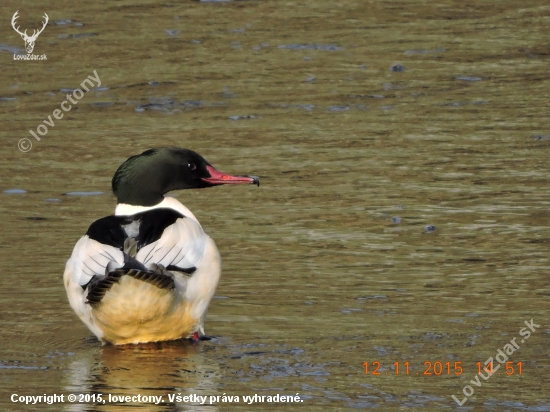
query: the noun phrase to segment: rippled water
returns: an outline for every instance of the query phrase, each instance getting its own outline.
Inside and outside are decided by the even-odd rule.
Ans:
[[[3,71],[0,87],[0,135],[4,154],[0,159],[0,205],[3,217],[0,247],[1,283],[0,400],[3,410],[35,410],[10,401],[10,395],[70,394],[162,395],[165,403],[40,405],[40,410],[227,410],[239,404],[216,401],[213,406],[168,401],[168,395],[238,396],[253,395],[301,395],[300,408],[455,409],[467,384],[475,392],[463,406],[474,410],[550,410],[549,348],[550,128],[548,123],[550,6],[545,1],[457,2],[398,1],[204,2],[90,3],[59,2],[38,7],[9,0],[2,3],[0,55]],[[195,345],[181,342],[122,347],[102,347],[70,310],[61,279],[71,248],[93,220],[113,212],[115,200],[109,191],[112,174],[125,158],[154,146],[191,147],[224,172],[260,175],[262,187],[223,187],[174,194],[194,213],[219,246],[224,264],[222,279],[207,316],[205,331],[215,339]],[[37,142],[30,134],[96,69],[102,86],[91,90]],[[21,27],[38,28],[41,14],[47,12],[51,20],[36,42],[34,54],[47,54],[47,61],[13,61],[13,53],[24,54],[23,42],[8,23],[17,9]],[[520,349],[509,356],[516,373],[507,377],[504,367],[479,387],[472,384],[479,363],[494,355],[515,337]],[[425,362],[462,362],[463,374],[424,375]],[[530,319],[541,326],[523,343],[519,332]],[[17,149],[19,139],[27,137],[34,146],[26,154]],[[257,403],[255,410],[272,409],[275,405]],[[374,362],[380,362],[379,375],[372,375]]]

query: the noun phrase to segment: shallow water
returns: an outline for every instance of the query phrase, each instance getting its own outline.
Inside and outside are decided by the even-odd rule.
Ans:
[[[475,391],[462,407],[477,410],[550,410],[549,248],[550,236],[548,81],[550,6],[544,1],[504,2],[353,1],[132,3],[128,2],[78,4],[68,1],[37,7],[8,0],[1,5],[0,54],[4,68],[0,88],[0,134],[4,155],[0,160],[0,207],[3,217],[0,246],[1,283],[0,402],[3,410],[35,410],[10,401],[10,395],[70,394],[163,395],[164,404],[74,403],[40,404],[40,410],[225,410],[243,404],[243,395],[301,395],[300,408],[456,409],[467,384]],[[229,187],[174,193],[197,217],[219,247],[224,263],[222,279],[206,319],[206,332],[215,339],[194,344],[179,342],[123,347],[102,347],[70,310],[60,277],[74,244],[93,220],[113,212],[115,200],[109,191],[112,174],[124,159],[151,147],[170,145],[192,148],[227,173],[260,175],[262,187]],[[102,85],[90,91],[37,142],[30,134],[96,69]],[[51,21],[36,42],[34,54],[47,54],[47,61],[14,61],[12,53],[24,53],[23,42],[8,24],[17,9],[21,27],[38,27],[41,14],[47,12]],[[507,377],[504,367],[479,387],[472,384],[479,363],[494,355],[515,337],[521,349],[509,356],[516,373]],[[168,401],[168,394],[212,396],[225,394],[240,397],[239,403],[214,402],[214,406]],[[462,362],[463,374],[424,375],[425,362]],[[521,344],[519,332],[531,318],[539,327]],[[27,154],[17,149],[19,139],[28,137],[33,145]],[[256,410],[290,407],[257,402]],[[381,375],[371,375],[377,360]]]

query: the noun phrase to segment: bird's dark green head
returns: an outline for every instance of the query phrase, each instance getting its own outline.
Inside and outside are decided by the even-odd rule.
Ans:
[[[170,147],[162,147],[148,150],[138,155],[132,156],[118,168],[112,180],[112,188],[118,203],[143,206],[152,206],[162,202],[165,193],[174,190],[202,188],[225,184],[259,184],[259,178],[252,176],[233,176],[224,174],[218,171],[200,155],[192,150]]]

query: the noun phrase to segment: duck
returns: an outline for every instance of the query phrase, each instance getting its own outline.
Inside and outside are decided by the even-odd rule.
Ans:
[[[217,170],[199,154],[191,150],[174,147],[158,147],[128,158],[116,171],[112,180],[112,189],[117,201],[114,214],[97,220],[90,225],[85,235],[78,240],[66,264],[63,279],[70,306],[82,321],[102,344],[122,345],[185,339],[196,341],[206,338],[204,330],[205,316],[221,276],[221,257],[215,242],[205,232],[194,214],[174,197],[164,195],[175,190],[207,188],[227,184],[259,184],[259,177],[230,175]]]

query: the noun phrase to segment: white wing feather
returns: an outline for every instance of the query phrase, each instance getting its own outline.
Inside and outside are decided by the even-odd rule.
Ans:
[[[85,285],[91,280],[94,275],[101,276],[105,276],[105,269],[108,263],[114,261],[121,265],[124,264],[123,252],[117,248],[109,245],[106,245],[92,239],[85,235],[78,241],[73,250],[71,257],[67,263],[67,267],[71,266],[72,270],[71,277],[71,281],[81,285]]]
[[[105,276],[105,269],[108,263],[113,262],[117,262],[121,267],[124,263],[123,252],[112,246],[102,244],[85,235],[77,243],[70,258],[67,262],[64,275],[64,282],[70,304],[74,311],[96,336],[101,339],[103,335],[102,331],[95,323],[91,314],[91,307],[85,304],[84,290],[81,286],[86,284],[91,280],[94,275],[101,276]]]
[[[136,256],[137,260],[141,262],[147,266],[153,263],[165,266],[174,265],[183,268],[188,268],[193,267],[198,268],[203,258],[206,241],[208,237],[204,232],[202,228],[195,220],[187,218],[178,218],[176,222],[165,229],[160,239],[140,249]]]

